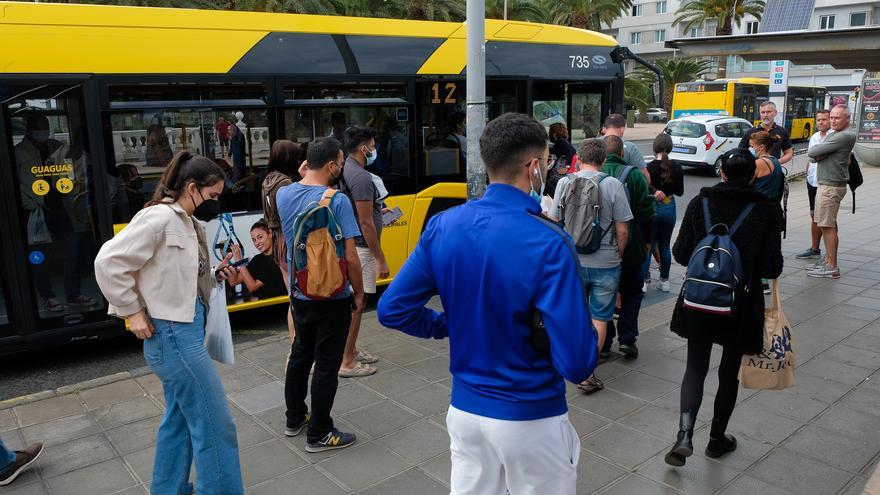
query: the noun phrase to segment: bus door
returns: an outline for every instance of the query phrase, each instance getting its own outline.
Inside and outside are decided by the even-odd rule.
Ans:
[[[78,82],[17,82],[0,82],[0,133],[4,138],[0,144],[0,186],[9,212],[1,219],[4,250],[3,256],[12,259],[12,272],[3,273],[3,299],[9,298],[8,287],[16,287],[16,299],[21,305],[0,318],[0,325],[7,325],[14,318],[16,331],[4,330],[5,335],[12,333],[25,334],[62,328],[84,323],[107,320],[105,302],[95,281],[93,263],[103,237],[99,228],[95,190],[95,168],[89,143],[82,84]]]
[[[597,83],[587,84],[569,84],[567,88],[568,124],[571,142],[575,146],[585,138],[597,136],[601,130],[604,119],[610,112],[610,85]]]

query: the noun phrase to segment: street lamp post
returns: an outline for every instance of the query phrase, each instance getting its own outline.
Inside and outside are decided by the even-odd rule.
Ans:
[[[467,88],[466,92],[467,170],[467,183],[468,199],[473,199],[481,197],[486,187],[485,167],[481,159],[479,141],[486,123],[485,47],[485,0],[467,0],[466,38],[467,56],[466,83]]]

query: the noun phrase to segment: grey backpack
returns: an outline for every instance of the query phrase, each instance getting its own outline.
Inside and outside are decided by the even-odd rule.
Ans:
[[[600,184],[609,175],[600,173],[590,178],[573,176],[573,179],[560,202],[561,212],[561,221],[564,229],[573,239],[578,254],[589,254],[595,252],[600,248],[602,240],[610,229],[611,225],[603,231],[600,222],[600,215],[602,203]]]

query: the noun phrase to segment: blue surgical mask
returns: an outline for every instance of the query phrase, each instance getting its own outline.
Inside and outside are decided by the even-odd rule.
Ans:
[[[375,148],[369,153],[371,154],[367,155],[366,156],[366,165],[370,165],[376,160],[377,156],[377,152]]]
[[[530,180],[530,197],[540,205],[542,199],[545,187],[545,183],[543,178],[540,173],[540,169],[537,167],[534,175],[538,177],[541,183],[540,192],[536,191],[533,185]]]
[[[758,157],[758,155],[757,151],[753,148],[749,148],[750,153],[756,158]]]

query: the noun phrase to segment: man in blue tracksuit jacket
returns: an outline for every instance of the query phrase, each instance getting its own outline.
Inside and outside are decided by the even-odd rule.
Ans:
[[[568,420],[564,379],[578,384],[592,373],[597,359],[597,335],[592,328],[578,271],[579,265],[571,239],[561,228],[541,215],[540,201],[549,155],[546,130],[527,115],[506,113],[488,124],[479,144],[491,184],[482,198],[434,216],[428,224],[419,243],[379,302],[378,314],[381,324],[421,338],[450,338],[450,369],[453,377],[451,404],[447,417],[452,459],[451,494],[512,494],[574,495],[580,443],[578,435]],[[439,293],[445,312],[441,313],[425,307],[430,298]],[[536,314],[543,318],[543,326],[534,323]]]

